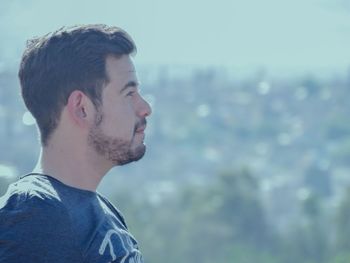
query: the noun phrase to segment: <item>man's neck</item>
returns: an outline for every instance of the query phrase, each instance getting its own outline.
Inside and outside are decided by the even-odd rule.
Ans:
[[[65,149],[61,147],[55,147],[49,146],[41,149],[40,155],[36,166],[33,171],[33,172],[45,174],[49,175],[55,178],[65,184],[73,187],[85,190],[96,191],[97,187],[105,174],[106,174],[111,167],[106,166],[101,168],[101,162],[99,162],[95,159],[89,157],[87,153],[78,149]]]

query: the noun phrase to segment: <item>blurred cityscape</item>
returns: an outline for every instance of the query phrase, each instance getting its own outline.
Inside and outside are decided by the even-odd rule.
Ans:
[[[99,191],[111,199],[124,214],[131,230],[140,243],[146,262],[213,262],[218,263],[235,262],[244,263],[257,262],[268,263],[323,262],[342,263],[350,262],[350,110],[350,73],[324,77],[310,74],[296,76],[272,77],[264,68],[243,78],[239,78],[227,68],[204,68],[176,70],[168,66],[156,69],[141,68],[139,73],[142,84],[141,91],[153,107],[153,113],[149,120],[146,132],[147,154],[141,161],[127,166],[114,168],[102,182]],[[19,175],[30,172],[39,153],[39,144],[34,122],[21,101],[16,70],[2,68],[0,76],[0,195],[6,191],[8,184],[16,180]]]

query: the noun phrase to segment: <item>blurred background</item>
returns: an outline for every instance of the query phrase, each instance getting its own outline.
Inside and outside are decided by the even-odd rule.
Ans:
[[[70,25],[86,23],[103,23],[120,26],[132,35],[138,47],[138,53],[135,59],[144,96],[153,105],[153,113],[146,131],[148,150],[144,158],[137,163],[112,169],[98,188],[99,192],[107,196],[124,213],[130,229],[139,242],[146,262],[261,263],[345,263],[350,262],[350,77],[350,0],[221,0],[204,2],[199,0],[97,1],[0,0],[0,195],[6,192],[7,186],[21,175],[32,170],[39,153],[39,143],[35,124],[21,101],[17,76],[18,65],[27,39]]]

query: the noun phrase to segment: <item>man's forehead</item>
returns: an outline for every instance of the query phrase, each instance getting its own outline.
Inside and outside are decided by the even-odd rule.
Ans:
[[[135,68],[132,58],[128,55],[122,55],[121,57],[109,56],[106,59],[106,65],[107,69],[114,70],[118,70],[116,71],[127,73],[136,71]]]
[[[122,78],[132,78],[136,80],[134,81],[137,81],[136,70],[133,62],[129,56],[125,55],[121,56],[123,57],[118,58],[109,56],[106,60],[106,69],[109,79]]]

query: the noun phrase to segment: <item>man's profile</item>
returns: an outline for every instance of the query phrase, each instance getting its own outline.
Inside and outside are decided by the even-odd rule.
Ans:
[[[0,262],[92,262],[101,263],[114,262],[137,263],[143,261],[137,242],[129,232],[121,214],[108,200],[96,191],[98,185],[106,173],[113,167],[139,160],[145,154],[144,134],[146,119],[151,113],[151,108],[139,93],[139,83],[132,57],[136,50],[135,44],[129,35],[120,28],[103,25],[83,25],[69,28],[65,28],[29,41],[22,57],[19,72],[22,96],[26,106],[36,120],[41,140],[41,152],[36,168],[30,173],[23,176],[16,182],[10,185],[5,195],[0,198]]]

